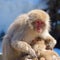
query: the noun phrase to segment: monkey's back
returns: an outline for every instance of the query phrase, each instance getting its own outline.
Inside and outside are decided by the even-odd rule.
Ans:
[[[12,48],[11,44],[11,40],[6,37],[3,39],[2,46],[2,48],[3,52],[2,50],[3,56],[4,59],[2,60],[17,60],[19,53],[15,50]]]

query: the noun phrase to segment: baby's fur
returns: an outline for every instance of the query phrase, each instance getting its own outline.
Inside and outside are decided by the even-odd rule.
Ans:
[[[31,44],[33,49],[34,49],[37,55],[37,58],[30,59],[33,60],[58,60],[59,55],[55,52],[52,50],[47,50],[46,47],[47,49],[46,42],[42,39],[38,39],[40,40],[37,39],[35,40],[34,40],[32,44]],[[31,60],[27,58],[27,57],[24,59],[29,60]]]
[[[46,43],[43,39],[39,38],[41,39],[37,38],[31,42],[34,42],[32,43],[31,44],[31,45],[35,52],[36,52],[37,58],[31,58],[29,55],[25,56],[23,56],[25,57],[21,59],[23,60],[56,60],[54,59],[58,60],[59,56],[57,53],[52,50],[47,50],[46,47],[47,49]]]
[[[33,46],[33,50],[34,49],[37,55],[38,59],[39,60],[43,60],[41,59],[46,60],[56,60],[54,59],[58,60],[58,56],[59,57],[57,53],[52,50],[47,50],[46,47],[47,49],[46,42],[42,39],[38,40]]]

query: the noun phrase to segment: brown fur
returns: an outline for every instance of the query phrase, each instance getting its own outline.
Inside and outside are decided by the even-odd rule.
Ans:
[[[47,49],[46,43],[43,39],[35,38],[37,39],[33,40],[33,45],[31,42],[32,47],[35,51],[37,55],[37,58],[32,58],[29,56],[31,58],[28,58],[28,56],[23,57],[23,59],[21,60],[56,60],[54,59],[58,60],[59,57],[57,53],[52,50],[47,50],[46,47]]]
[[[38,57],[38,60],[42,60],[40,59],[47,60],[54,60],[58,58],[59,57],[57,53],[52,50],[47,50],[46,47],[47,47],[44,41],[45,40],[39,40],[41,41],[37,41],[36,44],[34,44],[33,48],[35,51]]]

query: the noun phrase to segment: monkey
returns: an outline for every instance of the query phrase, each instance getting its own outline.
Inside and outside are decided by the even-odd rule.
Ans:
[[[30,45],[31,41],[33,44],[32,40],[37,37],[40,37],[45,40],[48,41],[47,46],[49,46],[52,50],[56,44],[56,40],[49,34],[50,26],[50,18],[48,14],[47,12],[46,14],[46,12],[42,10],[36,10],[38,9],[34,10],[33,10],[25,14],[20,15],[22,16],[17,17],[15,21],[12,23],[8,29],[8,30],[3,39],[2,45],[3,55],[3,59],[6,60],[20,60],[18,58],[22,56],[22,53],[26,54],[31,55],[32,58],[37,57],[35,51],[34,50]]]

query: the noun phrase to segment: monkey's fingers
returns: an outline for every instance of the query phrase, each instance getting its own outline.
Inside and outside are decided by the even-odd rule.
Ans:
[[[31,56],[31,58],[37,58],[37,56],[34,50],[32,49],[30,49],[29,53]]]
[[[47,45],[46,49],[49,50],[53,50],[54,46],[55,47],[54,43],[50,41]]]
[[[45,58],[43,57],[41,57],[40,60],[45,60]]]
[[[28,56],[25,56],[25,60],[38,60],[38,58],[34,57],[36,58],[32,58],[30,55],[26,55]]]
[[[49,50],[53,50],[53,48],[49,45],[47,45],[46,49]]]

